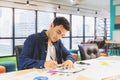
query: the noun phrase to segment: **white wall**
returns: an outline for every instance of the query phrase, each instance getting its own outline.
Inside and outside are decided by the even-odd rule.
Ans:
[[[113,33],[113,41],[120,41],[120,37],[119,34],[120,36],[120,31],[116,30],[114,30]]]

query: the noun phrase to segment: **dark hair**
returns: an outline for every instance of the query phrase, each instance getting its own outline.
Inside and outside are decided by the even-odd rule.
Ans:
[[[63,17],[56,17],[53,22],[54,26],[59,25],[63,25],[64,28],[69,31],[70,29],[70,25],[67,19]]]

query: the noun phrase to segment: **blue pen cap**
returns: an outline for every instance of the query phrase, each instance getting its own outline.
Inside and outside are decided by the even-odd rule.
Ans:
[[[32,80],[48,80],[48,77],[44,76],[39,76],[37,77],[36,77]]]

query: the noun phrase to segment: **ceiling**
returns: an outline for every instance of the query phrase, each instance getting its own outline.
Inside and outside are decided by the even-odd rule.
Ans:
[[[85,8],[97,10],[104,10],[109,12],[110,10],[110,0],[28,0],[32,3],[30,4],[34,4],[38,5],[42,3],[46,3],[46,6],[48,4],[52,5],[50,4],[55,5],[61,4],[59,5],[63,6],[61,5],[65,6],[69,6],[76,7]],[[1,1],[16,2],[21,3],[25,3],[28,1],[26,0],[1,0]],[[49,5],[48,6],[49,8]]]
[[[48,11],[52,10],[50,11],[54,11],[58,12],[55,10],[58,6],[59,4],[61,8],[61,12],[62,12],[69,10],[72,14],[72,12],[77,13],[74,11],[75,9],[77,12],[78,7],[82,12],[82,9],[84,13],[84,9],[85,10],[94,11],[95,14],[95,11],[102,12],[101,14],[105,13],[109,14],[110,12],[110,0],[29,0],[29,4],[35,8],[33,9],[39,8],[40,10],[40,8],[47,11],[48,9]],[[9,3],[11,3],[24,5],[20,7],[22,7],[26,4],[27,4],[27,0],[0,0],[1,5],[2,4],[4,4],[6,3],[1,3],[1,1],[5,2],[9,2],[8,4],[6,4],[7,5],[9,4],[10,5]],[[87,12],[87,11],[85,12],[86,14]],[[73,11],[73,7],[74,9]],[[11,4],[12,5],[14,4]]]
[[[35,1],[40,1],[52,3],[65,5],[70,6],[78,7],[91,9],[100,10],[104,10],[109,12],[110,10],[110,0],[32,0]]]

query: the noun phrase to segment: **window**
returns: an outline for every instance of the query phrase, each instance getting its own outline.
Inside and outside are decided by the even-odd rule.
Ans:
[[[83,16],[72,15],[72,36],[83,36]]]
[[[93,17],[85,17],[85,42],[87,42],[91,40],[94,40],[94,34],[95,30],[94,26],[95,22],[95,18]]]
[[[70,45],[69,40],[69,38],[63,38],[61,39],[63,44],[64,44],[65,48],[69,49],[69,43]]]
[[[35,11],[29,10],[27,10],[15,9],[15,37],[28,37],[28,35],[35,33]]]
[[[50,25],[54,18],[54,13],[29,10],[20,9],[6,8],[0,7],[0,56],[12,56],[13,54],[14,46],[17,45],[23,45],[24,43],[24,42],[28,36],[37,32],[40,32],[44,29],[49,29]],[[98,18],[96,18],[96,26],[95,25],[95,18],[93,17],[89,17],[76,15],[72,15],[66,14],[56,13],[57,18],[58,16],[65,17],[69,22],[71,21],[72,27],[71,33],[72,33],[70,37],[70,31],[68,31],[66,35],[61,39],[65,47],[68,49],[72,48],[73,49],[78,49],[78,44],[79,44],[85,40],[85,42],[92,40],[94,40],[94,35],[98,36],[97,37],[97,38],[101,38],[103,39],[105,28],[107,31],[107,39],[110,39],[110,19]],[[84,18],[85,20],[85,25],[83,22]],[[93,31],[97,30],[96,31],[96,34],[94,34],[95,32]],[[13,17],[13,11],[15,15]],[[12,34],[15,33],[15,36]],[[70,20],[70,16],[71,18],[72,20]],[[105,22],[106,20],[106,24],[105,26]],[[93,28],[96,27],[96,28],[97,29]],[[36,14],[37,11],[37,16]],[[12,21],[14,20],[15,22]],[[72,40],[71,42],[69,41]],[[36,21],[37,19],[37,23]],[[13,30],[14,28],[14,32]],[[37,31],[36,30],[37,28]],[[70,46],[71,45],[73,46]]]
[[[24,45],[24,41],[27,39],[15,39],[15,45]]]
[[[40,32],[45,29],[48,30],[50,27],[50,25],[54,18],[54,14],[53,13],[43,12],[38,11],[38,22],[37,26],[38,24],[38,28],[37,32]]]
[[[102,38],[104,35],[104,26],[105,22],[104,24],[104,18],[97,18],[96,21],[96,36],[99,37],[101,36]]]
[[[13,42],[12,44],[12,39],[0,39],[0,56],[11,56],[13,54],[13,50],[12,46]]]
[[[78,47],[78,43],[79,45],[82,41],[83,43],[83,16],[72,15],[72,49],[77,49]]]
[[[94,17],[85,17],[85,36],[94,36]]]
[[[78,49],[78,43],[79,45],[82,41],[83,43],[83,38],[72,38],[72,49]]]
[[[13,31],[12,26],[12,19],[13,21],[12,14],[12,9],[10,8],[6,8],[0,7],[0,56],[11,56],[13,52],[12,44],[13,46],[12,39],[12,29]]]
[[[94,37],[85,37],[85,42],[89,42],[94,41]]]
[[[0,37],[12,37],[12,15],[11,17],[12,13],[12,9],[10,8],[4,8],[0,7]]]
[[[107,35],[107,39],[111,40],[110,39],[110,19],[107,19],[106,21],[107,27],[106,25]]]

